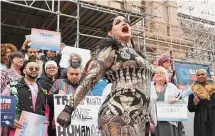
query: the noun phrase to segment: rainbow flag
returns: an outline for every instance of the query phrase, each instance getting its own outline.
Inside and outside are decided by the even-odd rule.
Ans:
[[[187,97],[192,94],[193,94],[193,92],[190,86],[190,85],[187,84],[182,91],[182,93],[181,97],[183,98]]]

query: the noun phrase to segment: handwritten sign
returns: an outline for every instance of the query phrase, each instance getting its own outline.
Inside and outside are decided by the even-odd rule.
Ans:
[[[61,127],[56,121],[56,124],[57,136],[101,136],[98,126],[98,115],[99,109],[101,105],[103,102],[103,97],[99,96],[87,96],[81,103],[73,113],[72,115],[71,124],[66,128]],[[64,108],[68,101],[70,96],[68,95],[54,95],[55,117],[55,121],[60,113]]]
[[[61,38],[61,34],[58,32],[45,30],[37,29],[32,28],[31,33],[31,48],[39,49],[44,50],[48,50],[59,51],[60,49]]]
[[[22,124],[22,128],[20,129],[16,129],[15,136],[46,136],[47,134],[47,124],[43,124],[47,121],[47,118],[44,116],[43,116],[36,114],[25,111],[22,111],[22,114],[21,114],[19,122]]]
[[[170,104],[166,102],[156,102],[157,111],[157,115],[158,121],[186,121],[188,119],[187,112],[188,112],[187,109],[187,104],[184,102],[177,102],[173,104]]]
[[[11,96],[1,96],[0,98],[1,118],[1,126],[13,126],[14,122],[15,110],[16,101],[15,97]]]

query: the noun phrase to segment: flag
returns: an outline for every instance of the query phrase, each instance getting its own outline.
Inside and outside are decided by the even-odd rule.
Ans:
[[[192,94],[193,94],[193,92],[190,86],[188,85],[186,85],[182,91],[182,93],[181,97],[184,98]]]

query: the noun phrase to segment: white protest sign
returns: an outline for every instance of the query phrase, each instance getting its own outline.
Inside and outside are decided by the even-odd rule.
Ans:
[[[61,127],[56,121],[56,124],[57,136],[101,136],[98,126],[98,115],[99,109],[102,103],[103,103],[103,98],[105,97],[99,96],[86,96],[86,97],[72,114],[71,125],[70,125],[66,128]],[[69,95],[54,95],[54,106],[55,114],[54,112],[55,117],[55,121],[60,113],[64,108],[68,101],[70,97]]]
[[[32,28],[31,33],[31,37],[30,35],[31,41],[31,48],[39,49],[44,50],[48,50],[59,51],[60,49],[61,38],[61,34],[59,32],[44,30],[40,29],[36,29]]]
[[[68,68],[69,64],[70,57],[72,53],[74,53],[80,55],[82,59],[82,68],[84,68],[86,64],[91,58],[90,50],[78,48],[67,46],[65,46],[61,52],[62,53],[62,57],[60,62],[60,66],[63,68]]]
[[[186,121],[188,118],[188,114],[187,116],[188,111],[187,108],[187,104],[184,102],[177,102],[173,104],[169,104],[168,102],[158,102],[160,101],[156,102],[157,111],[157,115],[158,121]]]

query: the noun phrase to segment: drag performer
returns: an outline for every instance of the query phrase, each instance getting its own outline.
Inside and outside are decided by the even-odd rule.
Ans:
[[[103,76],[109,80],[112,84],[112,91],[107,97],[100,109],[98,122],[101,132],[103,136],[145,136],[146,127],[146,122],[149,122],[148,116],[149,112],[148,109],[150,93],[150,87],[151,77],[153,73],[153,68],[147,60],[143,58],[141,54],[132,47],[131,40],[131,28],[129,22],[125,17],[121,16],[117,16],[108,22],[107,28],[108,32],[108,37],[103,41],[101,45],[101,49],[97,57],[93,66],[87,74],[76,90],[75,96],[71,98],[68,104],[60,114],[57,119],[57,121],[61,126],[66,127],[71,124],[71,115],[75,109],[82,100],[85,97],[92,86],[94,84]]]

